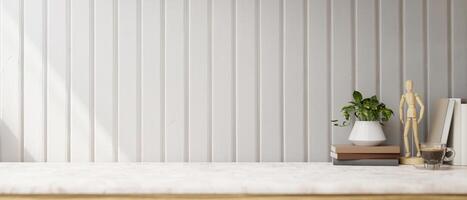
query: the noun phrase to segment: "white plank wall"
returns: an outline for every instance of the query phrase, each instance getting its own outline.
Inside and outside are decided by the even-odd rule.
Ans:
[[[163,93],[162,84],[161,78],[163,74],[162,51],[162,29],[161,25],[163,19],[161,10],[163,9],[162,0],[142,0],[141,9],[142,7],[141,20],[141,73],[141,93],[142,97],[141,101],[141,119],[142,161],[162,161],[163,157],[162,145],[163,143],[162,137],[163,131],[163,107],[162,103]]]
[[[236,37],[235,39],[236,25],[235,17],[236,11],[236,7],[235,0],[212,0],[212,22],[211,27],[212,41],[212,160],[218,162],[235,161],[236,157],[235,147],[236,137],[235,125],[236,113],[236,85],[235,81],[236,71],[235,56]]]
[[[259,25],[260,45],[259,50],[260,68],[259,72],[260,86],[260,109],[260,161],[283,161],[283,121],[283,55],[283,11],[282,6],[283,0],[260,0],[260,5],[259,16],[260,16]]]
[[[211,52],[210,34],[211,0],[197,0],[193,1],[189,1],[189,67],[189,131],[190,135],[189,140],[189,161],[197,162],[198,161],[207,161],[211,160],[211,114],[211,81],[210,77],[211,69],[211,63],[210,50]]]
[[[237,104],[236,109],[236,150],[236,161],[259,161],[258,118],[258,49],[258,33],[257,24],[259,19],[257,15],[259,0],[237,0],[236,9],[236,37],[241,39],[236,41],[236,92],[236,100]]]
[[[52,162],[295,162],[329,161],[329,144],[336,143],[348,143],[347,138],[351,127],[343,128],[331,126],[331,119],[341,119],[340,108],[351,99],[351,92],[356,89],[368,96],[376,95],[397,114],[384,128],[389,144],[401,144],[401,125],[397,119],[399,99],[406,79],[414,79],[416,92],[426,101],[427,111],[421,126],[422,138],[430,127],[427,123],[436,100],[443,97],[467,97],[467,23],[467,3],[463,0],[438,1],[434,0],[391,1],[377,0],[177,0],[0,0],[0,161]]]
[[[306,133],[306,117],[305,113],[306,107],[305,101],[306,73],[306,36],[305,32],[306,28],[306,1],[302,0],[288,0],[283,2],[284,16],[283,20],[284,24],[283,53],[283,79],[284,117],[283,121],[284,125],[284,161],[305,161],[307,150],[306,146],[307,142]]]
[[[92,99],[93,79],[93,66],[91,60],[92,52],[92,42],[91,19],[92,7],[91,1],[73,0],[71,2],[71,50],[71,97],[70,104],[71,108],[70,113],[71,126],[70,135],[70,160],[73,162],[88,162],[92,160],[92,136],[93,132],[92,125],[93,119],[91,103]]]
[[[188,141],[186,128],[187,124],[185,117],[187,113],[186,98],[187,89],[185,81],[187,81],[187,62],[184,61],[187,57],[185,48],[187,48],[185,34],[187,30],[186,14],[185,9],[187,9],[187,1],[183,0],[170,0],[165,2],[165,62],[165,137],[165,161],[175,161],[177,162],[186,161],[187,155],[185,151],[186,147],[186,141]]]
[[[46,102],[45,104],[46,96],[46,31],[45,27],[46,21],[46,7],[45,0],[41,1],[33,0],[25,0],[23,5],[24,7],[24,22],[23,53],[24,58],[23,77],[24,77],[23,84],[23,117],[23,134],[24,148],[23,155],[24,161],[45,161],[45,157],[44,153],[45,148],[46,130]]]
[[[117,45],[116,40],[116,27],[114,22],[116,21],[116,0],[99,0],[94,2],[94,66],[99,66],[94,68],[94,100],[93,104],[94,110],[94,160],[97,162],[105,162],[116,161],[117,157],[116,148],[117,150],[117,126],[116,128],[117,110],[116,86],[117,80],[116,50]]]
[[[118,79],[118,161],[135,161],[139,160],[140,152],[138,148],[139,144],[138,140],[140,135],[140,123],[139,119],[140,111],[139,107],[140,105],[138,94],[140,79],[138,74],[140,69],[139,59],[139,45],[138,41],[139,33],[137,17],[138,17],[138,8],[140,1],[128,0],[118,0],[118,20],[117,18],[118,33]]]
[[[22,59],[23,53],[23,43],[22,34],[23,28],[21,27],[22,19],[22,10],[23,4],[19,1],[2,1],[0,5],[2,6],[1,15],[0,44],[2,45],[0,49],[1,53],[0,81],[1,79],[0,88],[1,95],[0,102],[0,129],[1,133],[0,140],[0,158],[4,161],[20,161],[22,158],[22,110],[22,89],[23,63]]]
[[[70,77],[70,32],[69,28],[70,24],[70,9],[70,0],[49,0],[47,6],[47,106],[47,133],[46,160],[52,162],[60,162],[69,161],[70,139]]]
[[[330,39],[329,35],[330,31],[330,5],[330,1],[326,0],[313,0],[308,2],[308,15],[307,20],[308,24],[307,28],[308,36],[307,40],[308,44],[308,56],[307,98],[308,108],[307,113],[308,133],[308,161],[324,161],[329,159],[328,153],[330,146],[330,137],[331,139],[330,128],[331,124],[329,124],[330,118],[330,69]]]

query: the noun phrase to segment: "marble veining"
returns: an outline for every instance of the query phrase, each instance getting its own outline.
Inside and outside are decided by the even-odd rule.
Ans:
[[[386,167],[354,166],[333,166],[329,163],[90,163],[74,164],[62,163],[0,163],[0,193],[5,194],[421,194],[467,194],[467,167],[452,167],[447,170],[430,171],[417,169],[412,166]]]

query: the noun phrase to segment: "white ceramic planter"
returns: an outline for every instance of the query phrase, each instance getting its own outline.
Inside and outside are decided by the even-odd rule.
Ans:
[[[356,145],[363,146],[373,146],[378,145],[385,141],[387,139],[386,138],[383,131],[381,126],[378,121],[356,121],[351,132],[348,139],[354,144]]]

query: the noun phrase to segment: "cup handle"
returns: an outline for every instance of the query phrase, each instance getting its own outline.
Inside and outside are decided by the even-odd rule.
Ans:
[[[449,152],[452,154],[448,157],[446,155],[444,159],[445,163],[446,162],[452,161],[454,159],[455,155],[455,151],[451,148],[447,147],[449,148],[446,148],[446,152],[445,155]]]

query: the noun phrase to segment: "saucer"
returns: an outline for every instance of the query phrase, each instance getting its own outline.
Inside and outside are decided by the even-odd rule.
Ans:
[[[420,165],[420,164],[416,165],[412,165],[417,169],[424,170],[432,171],[443,170],[450,170],[451,168],[451,166],[449,165],[441,165],[439,168],[435,169],[431,169],[425,168],[423,164]]]

